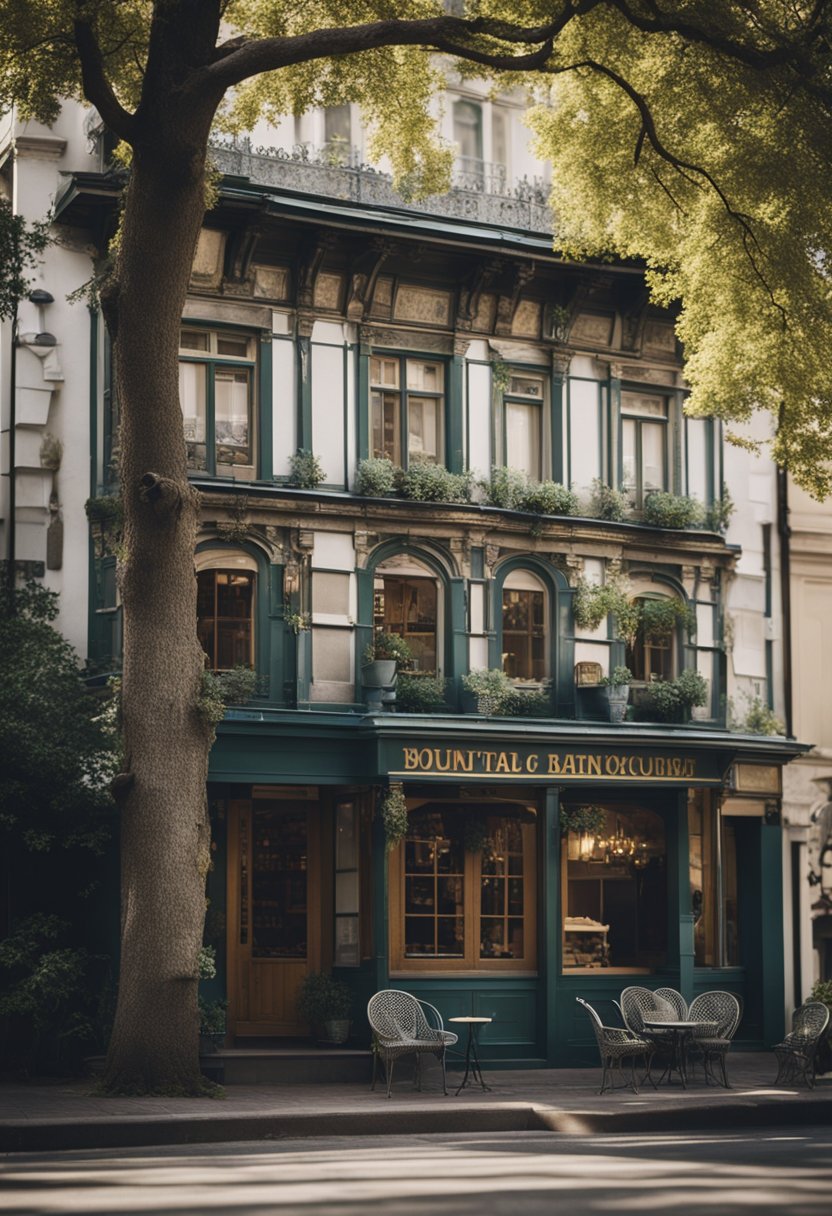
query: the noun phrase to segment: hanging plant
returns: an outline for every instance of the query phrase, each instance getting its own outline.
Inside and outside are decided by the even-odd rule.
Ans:
[[[465,851],[473,853],[483,852],[491,843],[491,838],[488,832],[485,822],[481,817],[474,814],[470,814],[465,817],[463,833]]]
[[[603,807],[595,805],[584,805],[582,806],[561,806],[559,815],[560,831],[563,837],[569,832],[598,836],[606,829],[606,813]]]
[[[408,825],[408,820],[406,800],[401,785],[392,785],[381,800],[380,811],[385,833],[387,850],[392,850],[406,837]]]
[[[689,632],[695,623],[695,617],[691,606],[674,597],[663,597],[661,598],[644,598],[639,601],[642,628],[645,639],[656,642],[665,641],[671,638],[678,625],[683,624]]]

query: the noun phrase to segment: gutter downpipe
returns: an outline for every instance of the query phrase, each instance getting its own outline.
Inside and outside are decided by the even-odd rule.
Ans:
[[[788,491],[788,471],[786,466],[777,464],[777,524],[780,548],[781,609],[783,621],[783,682],[786,736],[794,739],[793,726],[793,675],[792,652],[791,587],[790,538]]]

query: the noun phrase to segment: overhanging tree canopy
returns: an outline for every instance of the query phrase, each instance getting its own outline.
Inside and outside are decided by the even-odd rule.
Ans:
[[[566,0],[552,4],[491,0],[452,7],[471,16],[446,16],[438,0],[285,3],[251,0],[1,0],[0,99],[43,121],[54,119],[62,97],[85,97],[133,153],[117,256],[101,297],[113,340],[121,414],[120,457],[124,528],[120,577],[124,615],[123,715],[126,767],[115,785],[122,802],[123,934],[119,1003],[106,1080],[110,1088],[198,1090],[196,987],[208,852],[205,784],[212,727],[199,707],[202,657],[196,636],[193,552],[199,500],[188,484],[177,380],[178,330],[204,205],[206,149],[218,111],[227,122],[348,100],[359,101],[377,128],[376,143],[411,189],[437,187],[450,156],[435,144],[429,104],[446,62],[536,90],[541,101],[532,118],[544,152],[555,161],[559,239],[567,250],[646,258],[654,293],[665,302],[680,297],[694,407],[741,419],[758,405],[776,409],[781,421],[774,451],[803,483],[821,493],[831,484],[824,467],[832,394],[825,358],[829,326],[828,255],[829,3]]]

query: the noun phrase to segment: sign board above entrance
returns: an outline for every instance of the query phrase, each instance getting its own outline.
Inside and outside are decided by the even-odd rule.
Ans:
[[[718,753],[708,750],[684,752],[657,748],[580,751],[571,746],[539,748],[519,746],[510,750],[394,743],[386,741],[382,744],[383,768],[392,779],[421,778],[505,779],[553,783],[580,782],[670,784],[684,786],[721,785],[724,760]]]

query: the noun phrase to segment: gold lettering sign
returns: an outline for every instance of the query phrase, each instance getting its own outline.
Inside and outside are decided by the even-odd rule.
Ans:
[[[677,755],[564,753],[557,752],[524,754],[516,751],[497,751],[440,747],[407,747],[403,747],[403,769],[390,775],[442,774],[517,777],[530,775],[589,780],[611,778],[618,780],[688,782],[697,778],[697,762],[695,757]]]

